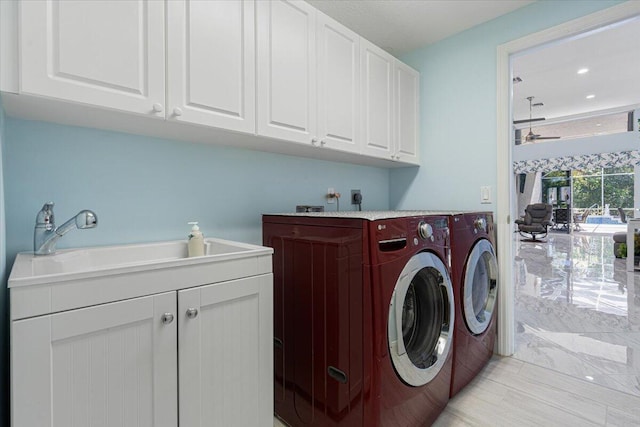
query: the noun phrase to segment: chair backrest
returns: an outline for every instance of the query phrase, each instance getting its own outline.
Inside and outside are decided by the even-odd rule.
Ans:
[[[618,210],[621,222],[623,223],[627,223],[626,216],[625,212],[624,212],[623,208],[619,207],[618,206]]]
[[[527,206],[525,210],[525,222],[528,224],[539,224],[546,220],[547,221],[551,219],[552,213],[552,207],[550,204],[540,203],[535,203]]]
[[[570,208],[558,208],[556,209],[555,210],[555,216],[554,221],[558,224],[566,224],[569,222],[570,214]]]

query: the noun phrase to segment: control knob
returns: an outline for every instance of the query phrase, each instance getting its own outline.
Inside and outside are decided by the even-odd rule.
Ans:
[[[477,218],[474,222],[474,228],[478,231],[483,230],[481,231],[486,231],[487,223],[486,225],[486,220],[483,218]]]
[[[433,235],[433,230],[432,226],[424,221],[420,221],[419,225],[418,226],[418,234],[424,239],[428,239],[432,237]]]

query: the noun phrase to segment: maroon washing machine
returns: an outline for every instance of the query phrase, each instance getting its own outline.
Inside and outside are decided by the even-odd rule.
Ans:
[[[497,281],[498,269],[496,260],[494,227],[492,213],[488,212],[456,214],[450,217],[451,247],[452,255],[451,266],[454,289],[456,320],[453,348],[453,370],[451,388],[451,398],[473,379],[488,362],[492,355],[496,337]]]
[[[447,264],[449,243],[448,216],[424,216],[419,212],[346,212],[263,215],[263,243],[273,248],[274,298],[275,413],[290,426],[390,426],[405,427],[430,425],[447,405],[451,381],[453,324],[455,313],[452,284]]]

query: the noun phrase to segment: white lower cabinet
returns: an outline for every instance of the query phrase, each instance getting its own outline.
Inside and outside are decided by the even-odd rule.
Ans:
[[[177,383],[176,322],[163,323],[161,319],[167,313],[176,313],[176,292],[150,296],[16,321],[12,325],[12,378],[13,426],[87,426],[91,425],[169,427],[177,424]]]
[[[178,296],[179,330],[178,337],[180,382],[179,387],[180,426],[273,426],[273,398],[272,373],[273,360],[272,293],[272,275],[244,279],[179,291]]]
[[[147,426],[151,427],[192,426],[272,426],[272,274],[265,274],[235,280],[51,314],[12,322],[12,423],[13,427],[82,426]]]

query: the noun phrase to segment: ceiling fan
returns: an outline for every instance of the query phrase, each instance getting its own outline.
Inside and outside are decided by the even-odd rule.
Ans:
[[[534,122],[539,121],[544,121],[545,119],[544,117],[534,118],[532,118],[531,111],[533,96],[525,98],[530,101],[530,115],[529,119],[515,120],[513,122],[514,125],[517,124]],[[540,103],[539,103],[534,106],[541,106],[544,104]]]
[[[529,123],[529,132],[525,137],[525,141],[530,142],[538,140],[546,140],[559,139],[562,138],[557,136],[549,137],[545,137],[533,133],[531,123],[534,121],[546,120],[544,118],[540,118],[532,119],[532,100],[535,98],[532,96],[525,98],[529,100],[530,108],[530,117],[528,121]],[[528,120],[523,120],[521,122],[525,122]]]

